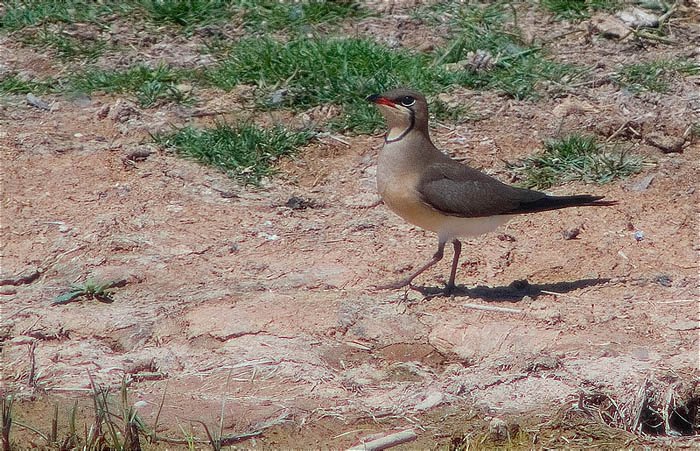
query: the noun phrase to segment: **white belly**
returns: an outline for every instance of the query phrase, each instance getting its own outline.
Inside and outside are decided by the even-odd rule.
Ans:
[[[510,220],[514,216],[510,215],[495,216],[474,218],[464,218],[448,216],[444,216],[439,229],[437,232],[440,240],[449,241],[455,238],[463,237],[465,238],[472,237],[492,232]]]

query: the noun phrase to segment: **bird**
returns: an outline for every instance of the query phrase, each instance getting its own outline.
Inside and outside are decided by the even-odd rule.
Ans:
[[[376,179],[378,192],[387,207],[408,222],[438,235],[438,249],[430,260],[411,274],[396,282],[375,287],[379,289],[397,289],[412,285],[415,278],[443,259],[446,244],[451,242],[454,248],[454,255],[448,281],[443,291],[447,296],[456,290],[455,279],[462,247],[460,239],[473,237],[494,231],[517,215],[534,213],[571,207],[614,205],[616,201],[603,200],[604,196],[587,195],[554,196],[538,191],[511,186],[451,158],[436,147],[430,138],[428,104],[425,95],[410,89],[400,88],[368,96],[366,100],[376,105],[384,118],[387,128],[383,146],[378,155]]]

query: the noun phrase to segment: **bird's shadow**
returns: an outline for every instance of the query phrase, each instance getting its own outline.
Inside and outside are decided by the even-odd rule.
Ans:
[[[477,298],[481,299],[487,302],[520,302],[526,295],[533,299],[543,294],[564,294],[571,291],[592,286],[604,284],[611,280],[608,278],[594,278],[592,279],[584,279],[573,281],[565,281],[553,283],[539,284],[531,284],[526,280],[517,280],[506,286],[502,286],[492,287],[481,285],[471,288],[464,286],[458,286],[450,293],[446,293],[444,288],[427,286],[412,286],[411,289],[417,291],[427,298],[442,296],[447,296]]]

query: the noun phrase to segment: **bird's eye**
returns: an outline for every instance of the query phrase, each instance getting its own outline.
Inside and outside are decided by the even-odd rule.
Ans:
[[[416,99],[410,96],[405,96],[400,99],[399,100],[402,106],[409,107],[415,104],[416,100]]]

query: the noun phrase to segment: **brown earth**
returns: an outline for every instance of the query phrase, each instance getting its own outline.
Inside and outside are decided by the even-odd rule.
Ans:
[[[614,134],[649,162],[640,175],[603,186],[571,184],[550,190],[558,194],[591,192],[619,201],[613,207],[572,209],[519,217],[498,233],[467,241],[458,275],[462,288],[455,297],[427,297],[416,291],[373,291],[371,286],[394,279],[432,256],[436,238],[401,221],[378,202],[373,179],[381,136],[324,136],[279,167],[281,173],[260,189],[242,187],[217,171],[175,156],[150,144],[148,133],[187,121],[194,113],[228,105],[221,93],[199,92],[199,107],[162,106],[144,111],[123,98],[101,95],[75,99],[47,95],[51,110],[33,109],[20,95],[3,98],[0,108],[0,144],[3,164],[2,279],[41,272],[31,283],[2,286],[3,392],[16,394],[19,418],[50,418],[54,402],[66,409],[90,393],[90,376],[99,385],[118,388],[125,376],[130,380],[129,393],[144,419],[152,424],[164,398],[159,423],[165,433],[178,434],[180,424],[204,437],[194,419],[216,426],[224,402],[224,433],[239,433],[277,425],[246,446],[345,447],[374,432],[413,427],[419,434],[418,446],[456,444],[472,430],[484,430],[493,416],[530,427],[575,409],[612,412],[608,424],[654,435],[694,431],[673,415],[673,407],[697,411],[700,398],[698,383],[698,166],[700,145],[689,141],[680,153],[665,154],[643,139],[654,132],[677,138],[699,117],[698,76],[675,80],[671,93],[634,95],[607,81],[538,101],[516,101],[487,92],[456,90],[445,99],[467,103],[480,120],[455,125],[433,124],[433,139],[447,152],[508,181],[504,164],[534,152],[546,137],[573,130],[589,130],[605,138]],[[602,77],[623,62],[669,55],[697,55],[698,37],[674,46],[651,42],[645,46],[586,36],[586,24],[559,23],[558,30],[532,19],[522,19],[540,39],[581,28],[553,44],[556,53],[584,65],[605,58],[595,72]],[[56,306],[50,305],[69,285],[87,280],[127,280],[115,293],[113,304],[87,300]],[[54,68],[35,65],[46,56],[4,36],[0,44],[7,68],[50,74]],[[666,426],[656,429],[629,416],[650,414],[640,406],[666,406]],[[449,257],[418,281],[429,289],[444,284]],[[680,38],[698,32],[697,24],[689,21],[676,25]],[[135,150],[153,150],[143,162],[128,159]],[[692,438],[678,438],[656,444],[692,446]],[[580,228],[578,239],[566,240],[564,231]]]

